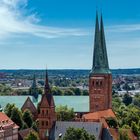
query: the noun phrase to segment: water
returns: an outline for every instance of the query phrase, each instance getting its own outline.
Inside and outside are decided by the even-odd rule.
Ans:
[[[57,106],[62,105],[68,105],[66,106],[74,108],[74,111],[77,112],[88,112],[89,110],[89,97],[87,96],[54,96],[55,105]],[[28,96],[0,96],[0,104],[2,107],[3,108],[5,107],[7,103],[15,103],[17,107],[21,108]],[[41,96],[39,96],[39,101],[41,100]],[[34,104],[37,105],[37,103]],[[31,98],[32,100],[32,97]]]

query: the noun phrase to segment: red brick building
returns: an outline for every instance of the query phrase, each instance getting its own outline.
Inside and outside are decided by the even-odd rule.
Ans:
[[[94,44],[93,63],[92,69],[90,73],[89,80],[89,88],[90,106],[90,112],[94,112],[108,109],[112,108],[112,75],[110,69],[109,71],[109,67],[107,53],[105,39],[104,29],[102,17],[101,15],[100,27],[99,28],[98,16],[97,14],[96,19],[95,37]]]
[[[39,129],[39,136],[41,140],[48,140],[48,139],[50,132],[50,131],[55,123],[56,119],[55,109],[55,105],[54,101],[53,96],[51,93],[51,90],[49,86],[48,79],[48,75],[46,70],[46,75],[45,86],[44,93],[41,99],[41,103],[40,101],[38,108],[39,107],[38,117]]]

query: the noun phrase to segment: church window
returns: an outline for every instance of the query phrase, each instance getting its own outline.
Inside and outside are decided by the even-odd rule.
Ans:
[[[93,87],[94,85],[94,80],[92,83]]]
[[[48,121],[46,121],[46,126],[48,126]]]
[[[42,114],[44,117],[44,110],[42,110]]]
[[[98,108],[98,104],[97,103],[95,107],[96,107],[97,110]]]
[[[100,86],[102,86],[102,81],[100,81]]]
[[[98,80],[97,82],[96,80],[96,86],[100,85],[99,84]]]
[[[42,126],[44,126],[44,121],[42,121]]]
[[[46,110],[46,115],[48,115],[48,110]]]

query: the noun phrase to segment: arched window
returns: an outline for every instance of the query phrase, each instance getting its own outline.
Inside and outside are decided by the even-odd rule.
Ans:
[[[96,81],[96,86],[99,86],[99,81]]]
[[[92,83],[92,86],[94,86],[94,80]]]
[[[46,115],[48,115],[48,110],[46,110]]]
[[[44,117],[44,110],[42,110],[42,114]]]
[[[48,126],[48,121],[46,121],[46,126]]]
[[[100,81],[100,85],[101,87],[103,83],[101,82],[103,81]]]
[[[42,121],[42,126],[44,126],[44,121]]]

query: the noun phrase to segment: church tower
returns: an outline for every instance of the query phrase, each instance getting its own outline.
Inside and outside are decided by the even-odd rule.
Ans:
[[[32,85],[30,89],[30,93],[32,96],[33,102],[37,102],[38,100],[38,89],[36,81],[36,77],[34,73],[33,81]]]
[[[48,140],[51,128],[52,128],[56,120],[55,107],[53,96],[51,92],[51,90],[48,82],[48,78],[47,69],[46,71],[46,76],[45,83],[44,94],[42,96],[41,101],[38,106],[38,112],[39,110],[38,114],[39,132],[39,136],[41,140]]]
[[[92,69],[89,76],[89,89],[90,107],[90,112],[93,112],[100,111],[112,108],[112,75],[110,70],[109,67],[107,54],[105,37],[103,21],[102,16],[101,14],[100,26],[99,23],[98,19],[98,15],[97,13],[96,17],[95,34],[94,45],[93,62]]]

